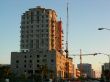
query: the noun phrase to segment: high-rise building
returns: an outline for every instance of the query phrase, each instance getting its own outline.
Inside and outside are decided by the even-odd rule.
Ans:
[[[51,49],[57,50],[61,50],[62,48],[62,22],[57,20],[57,15],[55,11],[51,9],[49,9],[41,8],[39,5],[39,7],[31,9],[30,9],[24,13],[23,14],[21,18],[21,40],[20,45],[21,51],[25,52],[26,51],[35,51],[40,49],[45,50],[53,50]]]
[[[42,74],[41,72],[42,70],[43,74],[42,76],[50,78],[55,78],[60,77],[58,78],[63,78],[66,76],[65,74],[67,70],[64,68],[66,68],[65,64],[68,60],[70,66],[69,67],[71,76],[72,78],[73,73],[72,69],[73,65],[72,64],[72,59],[69,57],[70,58],[66,58],[63,52],[62,47],[63,34],[62,27],[62,20],[58,21],[56,12],[54,10],[50,9],[41,8],[39,5],[37,8],[34,8],[30,9],[24,13],[23,14],[21,17],[21,27],[20,25],[21,31],[20,49],[20,52],[12,52],[11,55],[11,66],[13,71],[19,76],[22,74],[26,75],[28,77],[34,75],[32,74],[36,74],[38,76]]]
[[[83,63],[82,66],[82,75],[85,74],[87,74],[88,79],[89,78],[93,78],[92,73],[92,65],[87,63]],[[78,67],[80,71],[80,64],[78,64]]]

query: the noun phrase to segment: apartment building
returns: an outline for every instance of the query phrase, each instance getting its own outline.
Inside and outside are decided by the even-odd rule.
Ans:
[[[39,5],[38,7],[29,9],[29,10],[24,13],[23,14],[21,17],[21,24],[20,29],[21,27],[20,35],[21,33],[20,40],[20,52],[12,52],[11,55],[11,67],[13,72],[16,73],[17,76],[19,76],[23,74],[28,77],[30,77],[33,75],[39,76],[43,76],[43,78],[53,78],[51,79],[58,78],[64,78],[66,77],[65,73],[66,71],[66,67],[67,67],[65,63],[68,61],[69,63],[69,73],[72,78],[73,73],[72,69],[73,71],[72,65],[73,67],[72,60],[73,62],[72,58],[66,58],[65,54],[64,53],[62,44],[64,43],[62,42],[63,38],[62,23],[61,19],[59,20],[57,19],[57,15],[55,11],[51,9],[49,9],[41,8]]]
[[[61,50],[62,48],[62,32],[61,21],[58,21],[57,19],[57,15],[55,11],[50,9],[41,8],[39,5],[37,8],[29,9],[29,11],[27,11],[24,13],[23,14],[21,20],[21,40],[20,44],[21,42],[20,49],[21,47],[21,52],[26,51],[32,51],[36,50],[35,51],[40,49],[44,50],[48,49],[46,50],[53,50],[51,49],[57,50]]]

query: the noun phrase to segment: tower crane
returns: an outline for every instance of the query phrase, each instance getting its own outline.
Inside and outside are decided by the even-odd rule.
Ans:
[[[83,71],[82,64],[82,56],[88,56],[93,55],[94,56],[98,54],[102,54],[100,53],[96,53],[86,54],[82,54],[82,50],[80,48],[80,54],[78,55],[79,54],[74,54],[71,56],[79,56],[80,58],[80,76],[82,76],[82,69]]]

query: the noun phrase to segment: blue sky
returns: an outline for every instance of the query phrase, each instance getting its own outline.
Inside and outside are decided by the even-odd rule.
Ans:
[[[99,27],[110,28],[110,0],[68,0],[69,2],[69,52],[71,55],[74,54],[79,54],[79,50],[82,49],[82,53],[96,53],[94,52],[110,53],[110,31],[106,30],[102,30],[102,31],[97,30]],[[0,64],[3,64],[10,63],[10,60],[11,52],[20,50],[19,46],[20,44],[20,25],[21,17],[22,13],[31,8],[33,8],[40,5],[41,6],[47,8],[53,9],[57,12],[58,18],[58,19],[62,18],[64,32],[67,32],[65,31],[66,25],[66,6],[67,0],[1,0],[0,3]],[[96,56],[91,56],[83,57],[83,62],[90,63],[94,64],[98,68],[100,68],[99,65],[103,64],[103,63],[108,61],[108,60],[107,56],[102,55],[98,55]],[[75,62],[78,63],[79,63],[79,59],[80,58],[76,57],[71,56],[73,57]],[[65,40],[64,43],[65,45]]]

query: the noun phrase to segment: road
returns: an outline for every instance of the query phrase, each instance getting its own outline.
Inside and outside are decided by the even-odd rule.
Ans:
[[[101,81],[93,80],[89,80],[87,81],[84,82],[99,82]]]
[[[85,80],[87,81],[82,81],[82,82],[99,82],[101,81],[93,80]],[[81,81],[70,81],[71,82],[81,82]]]

